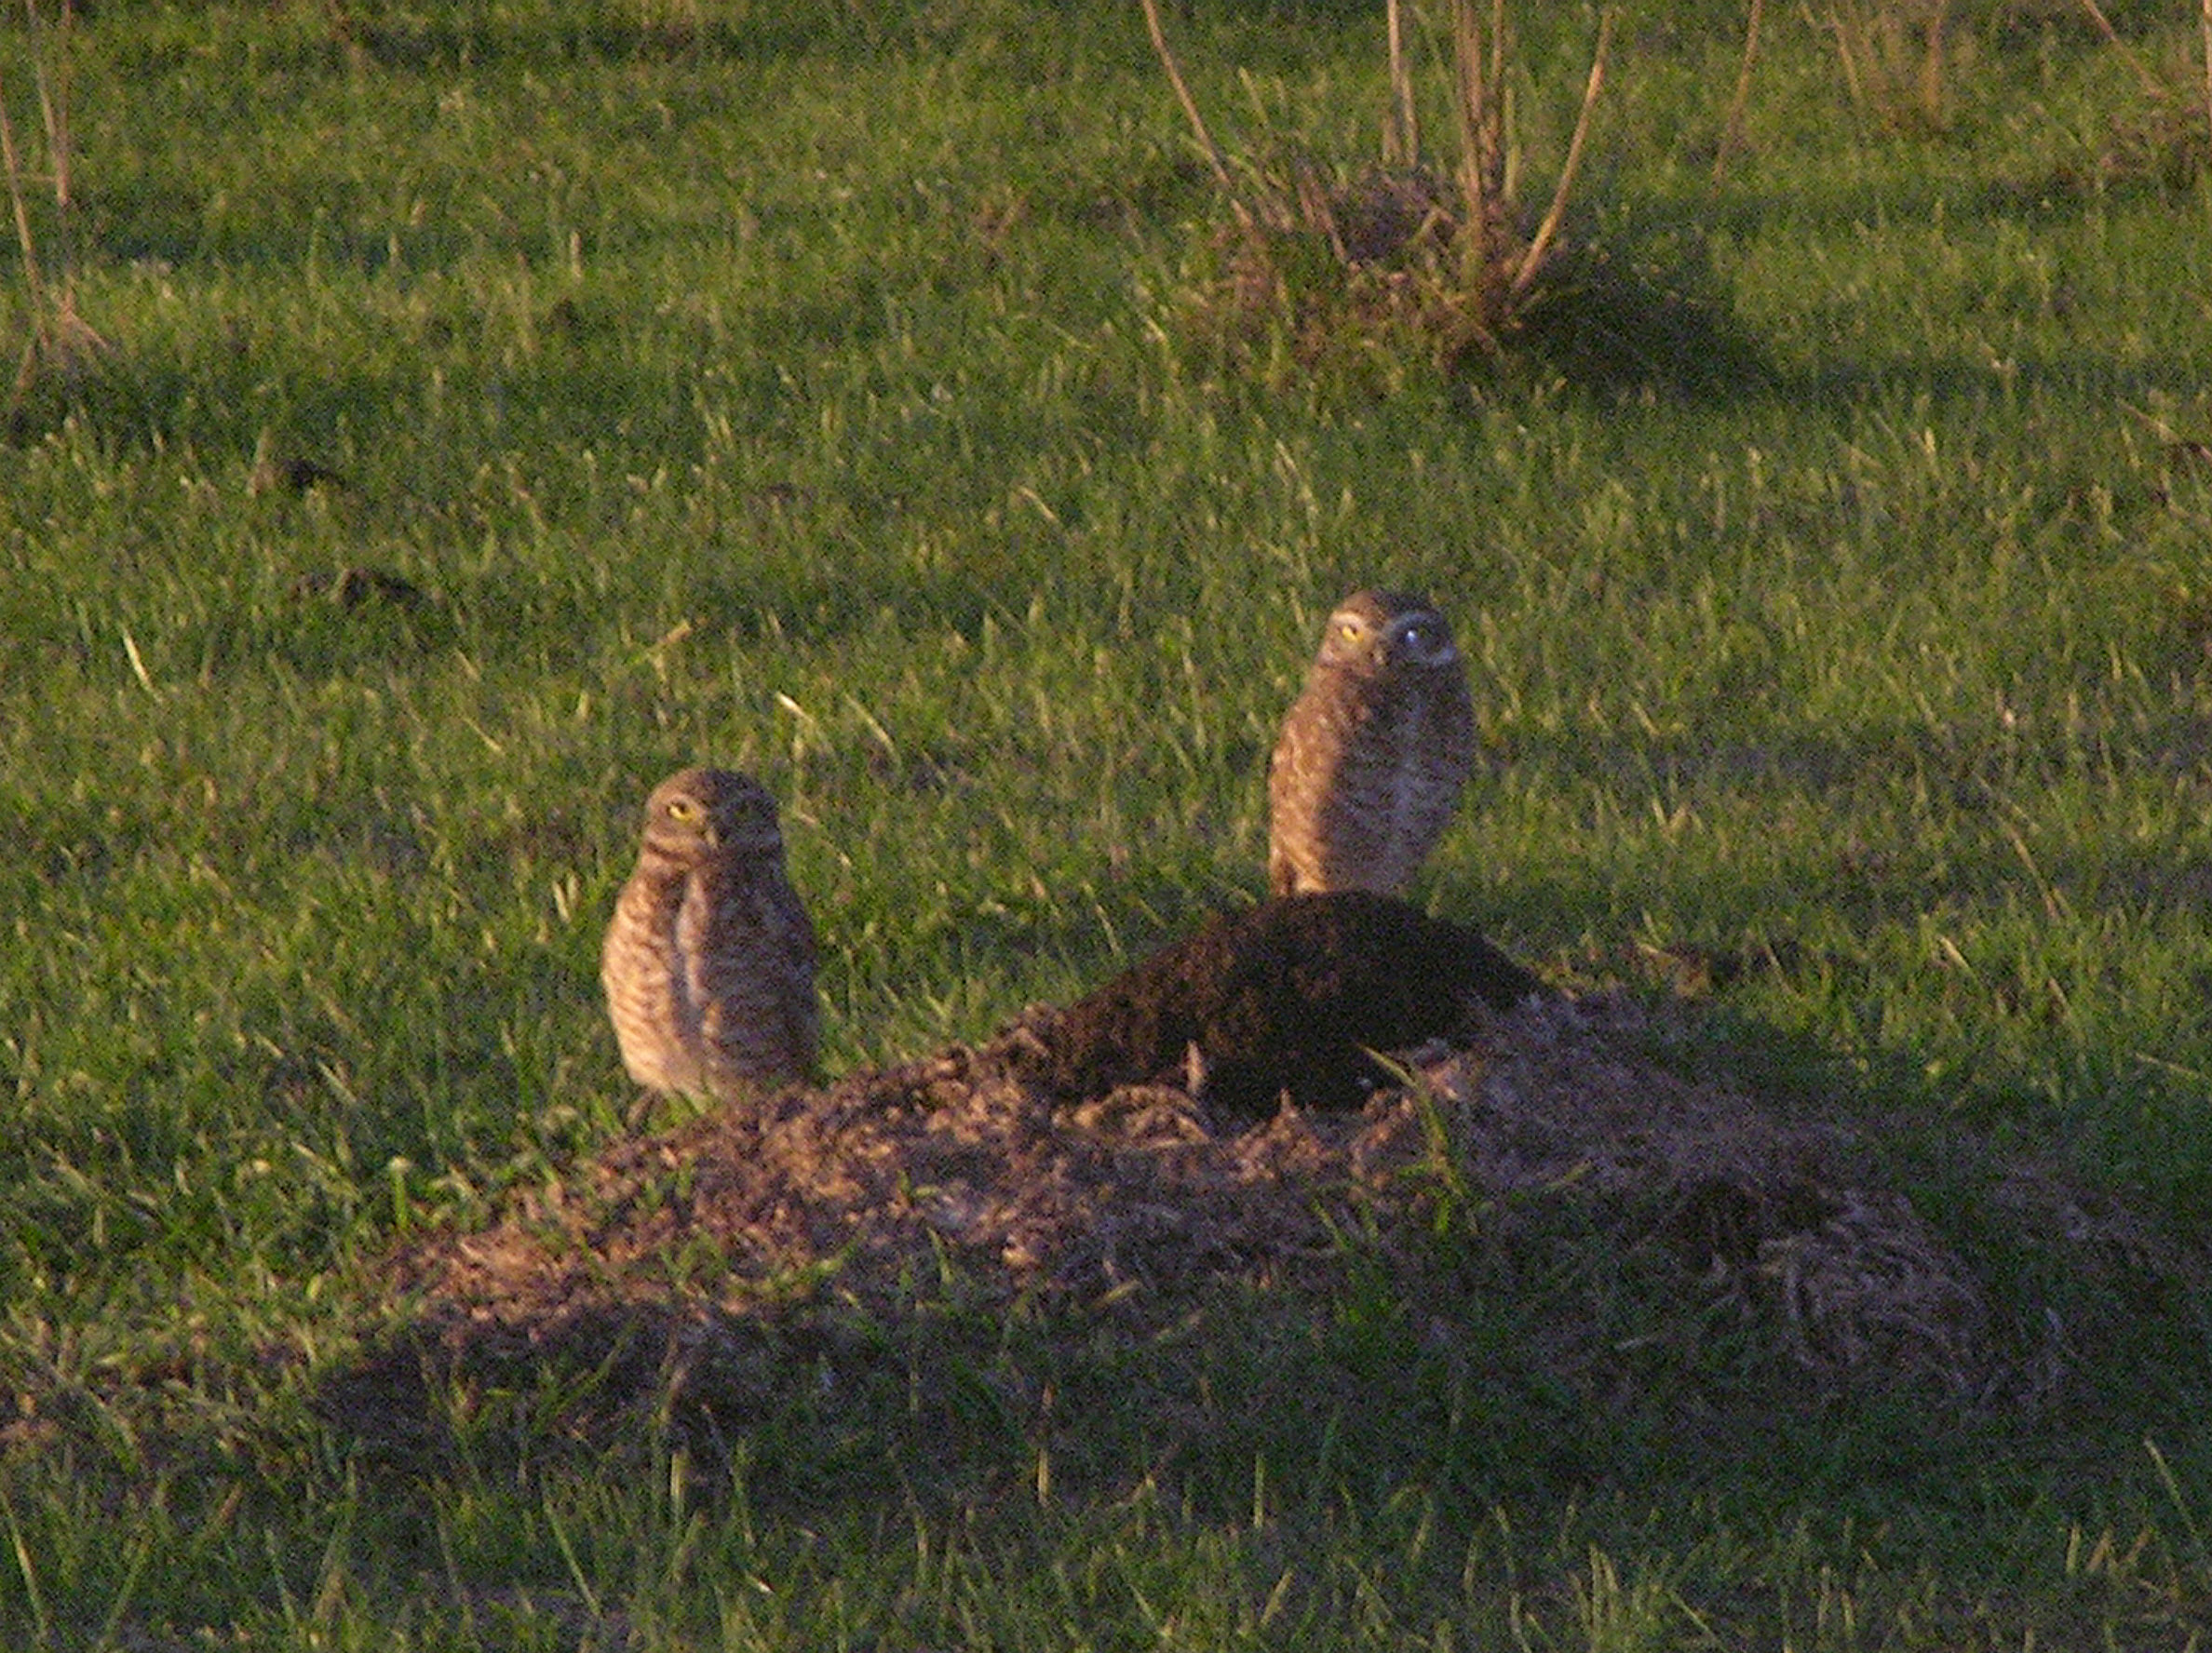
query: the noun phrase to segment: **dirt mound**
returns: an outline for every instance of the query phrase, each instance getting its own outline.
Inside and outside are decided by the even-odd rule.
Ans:
[[[1559,1212],[1571,1208],[1582,1240],[1662,1270],[1689,1323],[1718,1311],[1819,1387],[1904,1383],[1966,1402],[2053,1380],[1989,1337],[1992,1310],[1975,1271],[1882,1176],[1866,1143],[1838,1125],[1790,1120],[1739,1091],[1687,1082],[1644,1056],[1655,1033],[1639,1000],[1550,994],[1472,934],[1365,897],[1355,903],[1281,902],[1211,925],[1066,1010],[1033,1009],[988,1043],[711,1113],[666,1135],[617,1144],[557,1186],[522,1192],[488,1231],[430,1236],[388,1260],[385,1278],[417,1307],[413,1325],[332,1394],[337,1406],[390,1406],[387,1380],[533,1362],[596,1367],[603,1404],[664,1404],[687,1386],[696,1405],[760,1380],[746,1368],[823,1331],[822,1308],[895,1324],[953,1289],[971,1309],[1039,1301],[1158,1329],[1224,1283],[1324,1292],[1351,1266],[1345,1234],[1367,1235],[1401,1272],[1432,1267],[1438,1216],[1478,1209],[1487,1243],[1555,1244]],[[2152,1240],[2111,1215],[2093,1223],[2055,1179],[2005,1176],[1998,1202],[2038,1228],[2093,1230],[2102,1255],[2142,1261]],[[1604,1356],[1598,1327],[1555,1324],[1532,1357],[1567,1373]],[[1443,1303],[1467,1288],[1440,1276],[1418,1295]],[[1396,1068],[1379,1066],[1367,1046],[1401,1052]]]
[[[434,1318],[548,1320],[595,1303],[687,1300],[745,1313],[806,1296],[820,1280],[873,1310],[897,1310],[916,1259],[945,1253],[994,1290],[1082,1297],[1253,1270],[1273,1276],[1318,1253],[1353,1206],[1396,1209],[1418,1199],[1405,1176],[1436,1148],[1378,1051],[1467,1044],[1485,1015],[1543,991],[1537,979],[1472,932],[1382,896],[1351,894],[1291,897],[1217,918],[1065,1010],[1034,1007],[991,1042],[718,1111],[666,1136],[618,1144],[565,1185],[532,1193],[491,1232],[436,1241],[399,1260],[399,1282],[428,1292]]]
[[[1502,1011],[1544,989],[1538,979],[1471,929],[1428,916],[1403,902],[1358,891],[1285,897],[1246,911],[1217,916],[1190,937],[1162,949],[1055,1017],[1030,1076],[1065,1098],[1101,1095],[1117,1086],[1180,1080],[1208,1106],[1251,1118],[1272,1113],[1282,1095],[1302,1107],[1355,1107],[1394,1076],[1370,1055],[1462,1036],[1476,1005]]]

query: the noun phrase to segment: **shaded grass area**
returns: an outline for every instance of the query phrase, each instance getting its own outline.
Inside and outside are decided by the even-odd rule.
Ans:
[[[2202,1618],[2203,1560],[2188,1535],[2202,1512],[2164,1491],[2165,1445],[2127,1467],[2106,1456],[2125,1431],[2169,1413],[2170,1396],[2144,1391],[2113,1417],[2047,1418],[2030,1430],[1894,1400],[1793,1395],[1778,1387],[1758,1428],[1684,1429],[1701,1393],[1748,1396],[1759,1361],[1721,1328],[1685,1343],[1680,1307],[1643,1267],[1557,1230],[1552,1269],[1499,1270],[1478,1242],[1461,1254],[1467,1294],[1438,1323],[1379,1273],[1327,1305],[1227,1293],[1138,1342],[1080,1317],[978,1316],[950,1297],[888,1323],[848,1316],[765,1337],[748,1367],[746,1427],[716,1443],[680,1429],[574,1436],[600,1386],[667,1355],[610,1337],[601,1361],[479,1369],[432,1404],[438,1436],[400,1454],[330,1451],[362,1426],[357,1413],[310,1425],[290,1404],[246,1418],[196,1394],[157,1453],[71,1417],[79,1444],[18,1462],[12,1518],[64,1638],[119,1608],[122,1625],[215,1623],[284,1643],[344,1635],[391,1646],[819,1645],[825,1635],[1033,1646],[1182,1636],[1356,1646],[1423,1646],[1436,1634],[1539,1647],[1818,1637],[1973,1646],[2110,1636],[2124,1646],[2182,1646]],[[1532,1337],[1594,1310],[1625,1352],[1603,1389],[1563,1386],[1527,1358]],[[2170,1371],[2176,1351],[2131,1339],[2111,1352]],[[101,1513],[101,1485],[151,1486],[153,1498]],[[182,1570],[156,1581],[132,1577],[147,1556]]]
[[[2181,1245],[2205,1242],[2207,537],[2202,186],[2094,41],[1989,38],[1934,137],[1858,129],[1816,39],[1782,34],[1762,64],[1726,190],[1707,195],[1736,20],[1628,18],[1576,235],[1608,261],[1546,349],[1472,383],[1370,352],[1342,371],[1247,377],[1185,321],[1211,204],[1132,13],[1032,7],[440,8],[96,10],[74,48],[84,309],[114,351],[20,403],[0,470],[0,1279],[7,1636],[65,1646],[2190,1646],[2211,1595],[2204,1305],[2106,1302],[2067,1410],[1937,1417],[1890,1397],[1794,1395],[1720,1332],[1696,1337],[1652,1270],[1560,1216],[1508,1262],[1474,1217],[1435,1242],[1466,1289],[1436,1308],[1380,1269],[1325,1297],[1222,1291],[1145,1340],[1074,1313],[978,1310],[956,1273],[915,1286],[916,1311],[769,1337],[747,1427],[709,1457],[654,1421],[578,1435],[601,1375],[526,1362],[426,1397],[433,1435],[383,1457],[310,1403],[406,1306],[374,1299],[374,1262],[401,1237],[473,1227],[617,1139],[627,1107],[592,972],[643,787],[697,758],[753,768],[784,798],[794,873],[825,933],[828,1056],[838,1070],[909,1057],[1077,992],[1261,886],[1263,756],[1333,598],[1379,576],[1437,591],[1467,648],[1491,761],[1430,876],[1430,902],[1571,982],[1611,978],[1671,947],[1725,964],[1698,1032],[1656,1055],[1789,1109],[1893,1122],[1896,1176],[2009,1307],[2094,1297],[1973,1201],[1960,1135],[2043,1157]],[[1317,142],[1376,103],[1374,41],[1324,8],[1199,8],[1188,24],[1233,107],[1233,64]],[[1560,1320],[1599,1328],[1623,1352],[1606,1388],[1559,1387],[1526,1353]],[[1753,1406],[1756,1427],[1686,1432],[1678,1403],[1704,1388]],[[1536,66],[1586,62],[1585,19],[1529,23]],[[19,328],[11,254],[0,253],[0,334]]]

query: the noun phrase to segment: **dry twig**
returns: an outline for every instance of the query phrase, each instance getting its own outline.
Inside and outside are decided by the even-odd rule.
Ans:
[[[18,400],[34,381],[41,363],[68,367],[82,354],[105,349],[105,341],[76,315],[72,279],[73,153],[68,103],[66,37],[74,18],[73,0],[63,0],[57,25],[42,20],[36,0],[24,0],[25,14],[34,40],[33,76],[47,143],[47,171],[35,177],[29,169],[7,108],[6,88],[0,85],[0,172],[4,172],[20,255],[31,329],[16,375],[15,393]],[[42,262],[32,214],[28,185],[36,180],[52,189],[56,208],[58,276]],[[63,38],[61,47],[53,43],[56,33]],[[60,66],[49,74],[48,60]]]
[[[1409,168],[1417,162],[1420,152],[1419,122],[1409,64],[1405,49],[1400,0],[1388,0],[1386,10],[1387,51],[1393,110],[1386,119],[1383,151],[1385,165]]]
[[[1735,86],[1724,123],[1722,135],[1716,155],[1712,182],[1717,189],[1722,180],[1729,157],[1742,143],[1742,124],[1747,108],[1758,50],[1763,10],[1763,0],[1750,0],[1744,51]]]
[[[2116,50],[2137,77],[2145,94],[2154,102],[2164,102],[2165,89],[2137,54],[2121,39],[2097,0],[2081,0],[2094,25],[2108,44]]]
[[[1255,217],[1240,197],[1221,152],[1212,138],[1166,37],[1155,0],[1140,0],[1152,43],[1194,135],[1234,215],[1248,231],[1256,227]]]
[[[1523,255],[1511,289],[1515,298],[1523,295],[1539,272],[1559,228],[1579,168],[1590,123],[1602,85],[1613,15],[1609,11],[1601,16],[1598,41],[1581,108],[1550,206],[1533,239]]]

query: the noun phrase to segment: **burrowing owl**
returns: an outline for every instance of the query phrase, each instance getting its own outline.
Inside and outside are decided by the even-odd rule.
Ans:
[[[1444,831],[1474,763],[1477,743],[1472,703],[1462,661],[1445,618],[1423,597],[1371,588],[1348,596],[1331,614],[1305,687],[1286,718],[1270,766],[1270,887],[1275,895],[1355,889],[1402,896]]]
[[[812,1074],[817,1047],[816,940],[810,920],[786,872],[776,800],[749,776],[719,769],[691,767],[660,783],[648,799],[640,861],[620,894],[602,949],[601,979],[626,1068],[636,1082],[652,1090],[728,1098]]]

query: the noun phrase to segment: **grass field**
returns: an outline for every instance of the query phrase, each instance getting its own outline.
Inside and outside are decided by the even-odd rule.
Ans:
[[[1469,375],[1358,340],[1307,368],[1266,331],[1231,342],[1202,302],[1222,210],[1130,5],[623,0],[138,6],[113,0],[63,32],[0,23],[0,87],[29,175],[48,165],[32,74],[67,90],[74,217],[25,179],[33,245],[98,336],[18,387],[0,484],[0,1644],[63,1648],[2174,1648],[2212,1646],[2212,1307],[2198,1289],[2095,1302],[1968,1197],[1962,1150],[2030,1157],[2202,1260],[2212,1227],[2212,210],[2197,19],[2114,7],[2117,47],[2065,5],[1959,7],[1932,103],[1919,72],[1845,76],[1838,38],[1879,66],[1880,10],[1768,17],[1736,150],[1712,182],[1744,33],[1737,8],[1627,0],[1572,224],[1637,297],[1687,302],[1687,349],[1552,339]],[[470,1226],[623,1135],[631,1101],[598,999],[596,947],[652,781],[706,758],[757,772],[784,800],[793,874],[822,928],[828,1068],[913,1057],[1083,989],[1264,884],[1263,761],[1332,599],[1371,580],[1433,588],[1457,621],[1490,756],[1423,894],[1559,981],[1663,995],[1636,961],[1658,947],[1734,961],[1666,1061],[1880,1134],[1917,1204],[2064,1356],[2063,1399],[1936,1412],[1877,1392],[1736,1405],[1744,1350],[1722,1340],[1642,1393],[1577,1393],[1516,1354],[1603,1283],[1625,1349],[1678,1310],[1564,1230],[1555,1276],[1488,1278],[1479,1348],[1439,1352],[1388,1278],[1294,1311],[1226,1295],[1167,1338],[1109,1348],[1076,1321],[937,1312],[869,1329],[873,1361],[833,1394],[796,1360],[711,1475],[649,1421],[587,1439],[565,1426],[590,1374],[452,1397],[436,1449],[367,1452],[318,1397],[394,1322],[372,1265],[399,1238]],[[1382,96],[1379,7],[1202,0],[1167,19],[1199,95],[1231,143],[1371,155]],[[1535,176],[1557,165],[1598,22],[1582,6],[1517,17],[1516,112]],[[18,246],[0,250],[0,336],[20,349],[36,320]],[[1758,1426],[1701,1438],[1666,1422],[1690,1391]]]

